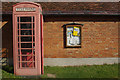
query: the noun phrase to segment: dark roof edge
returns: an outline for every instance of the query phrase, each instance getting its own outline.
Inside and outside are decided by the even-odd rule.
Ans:
[[[67,26],[68,25],[79,25],[83,26],[84,24],[77,23],[73,22],[73,23],[64,24],[63,27]]]
[[[45,15],[120,15],[120,11],[43,11],[42,14]],[[12,11],[2,11],[4,12],[0,12],[0,14],[12,14]]]

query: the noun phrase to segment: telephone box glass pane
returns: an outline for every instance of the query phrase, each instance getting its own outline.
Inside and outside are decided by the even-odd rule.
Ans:
[[[33,35],[36,35],[34,33],[34,29],[33,31]]]
[[[18,31],[18,36],[19,34],[19,29]]]
[[[21,30],[21,35],[32,35],[32,31],[30,30]]]
[[[33,30],[34,28],[34,22],[33,24]]]
[[[21,37],[21,42],[32,42],[32,37]]]
[[[31,17],[20,17],[20,22],[31,22]]]
[[[34,21],[34,15],[33,17],[33,23]]]
[[[19,22],[18,24],[18,30],[19,28]]]
[[[18,44],[18,49],[19,47],[19,42]]]
[[[35,59],[35,36],[33,36],[34,34],[34,17],[30,16],[32,17],[19,17],[18,21],[19,21],[17,28],[18,26],[17,30],[18,28],[18,43],[19,41],[18,46],[19,50],[18,53],[19,51],[18,55],[19,53],[18,58],[19,63],[18,66],[19,68],[26,67],[35,67],[35,61],[34,63]]]
[[[21,48],[32,48],[32,43],[21,43]]]
[[[24,55],[28,55],[32,54],[32,49],[23,49],[22,51],[21,49],[21,54]]]
[[[19,41],[19,36],[18,38],[18,43]]]
[[[20,56],[18,56],[18,61],[20,61]]]
[[[32,56],[22,56],[22,61],[33,61],[34,60]]]
[[[35,48],[35,43],[33,43],[33,48]]]
[[[22,30],[23,29],[31,29],[31,23],[28,23],[24,24],[20,24]]]
[[[18,48],[18,55],[20,55],[20,50]]]
[[[20,68],[20,61],[18,64],[18,68]]]
[[[17,17],[17,22],[19,22],[19,17]]]
[[[35,41],[35,37],[33,35],[33,41]]]
[[[34,67],[33,62],[22,62],[22,67]]]
[[[35,49],[33,49],[33,53],[35,56]]]

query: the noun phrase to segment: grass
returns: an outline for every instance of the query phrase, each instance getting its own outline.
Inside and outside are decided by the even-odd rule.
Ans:
[[[42,78],[48,78],[52,77],[47,75],[49,74],[53,75],[57,78],[118,78],[118,64],[114,64],[110,65],[105,64],[103,65],[98,65],[86,66],[88,65],[84,66],[77,66],[71,67],[73,66],[65,67],[60,67],[56,66],[54,67],[45,66],[44,69],[44,75],[41,75]],[[22,78],[18,76],[14,76],[13,72],[8,72],[4,70],[2,70],[3,79],[4,78]]]
[[[2,70],[2,78],[22,78],[18,76],[16,76],[12,73],[10,73],[4,70]]]

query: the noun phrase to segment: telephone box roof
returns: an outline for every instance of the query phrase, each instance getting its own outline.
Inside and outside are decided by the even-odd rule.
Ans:
[[[43,15],[120,15],[119,6],[120,3],[118,2],[36,2],[37,5],[40,4],[42,8],[43,11]],[[19,4],[21,3],[13,2],[2,2],[2,14],[12,14],[12,9],[13,5],[17,4],[15,3]]]

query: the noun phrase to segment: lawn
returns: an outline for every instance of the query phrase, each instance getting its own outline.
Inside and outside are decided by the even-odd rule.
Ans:
[[[88,66],[90,65],[82,66],[76,66],[72,67],[74,66],[64,67],[59,67],[57,66],[53,67],[45,66],[44,69],[44,75],[39,76],[42,78],[118,78],[118,64],[107,65],[105,64],[103,65],[96,65]],[[15,76],[14,76],[13,72],[13,68],[6,70],[8,69],[4,67],[4,71],[3,69],[2,72],[3,78],[21,78],[23,77]]]

